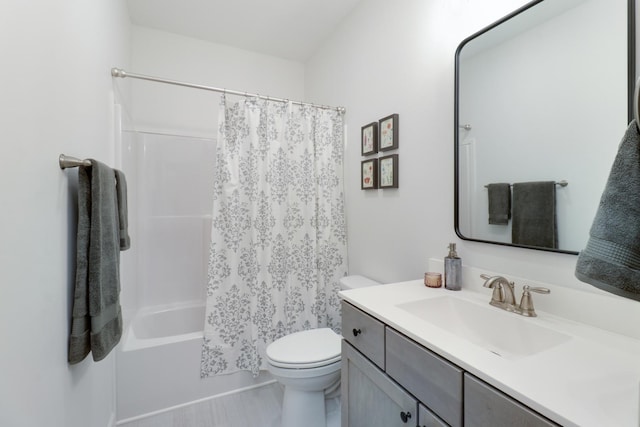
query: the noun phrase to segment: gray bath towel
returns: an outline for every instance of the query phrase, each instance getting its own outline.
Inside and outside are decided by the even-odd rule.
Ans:
[[[586,247],[578,257],[575,274],[578,279],[599,288],[618,295],[640,301],[640,136],[634,119],[629,126],[621,142],[590,231],[590,237]]]
[[[128,233],[128,217],[127,194],[127,188],[126,179],[124,173],[119,170],[114,170],[116,180],[117,202],[119,226],[120,250],[123,251],[130,248],[130,237]]]
[[[514,183],[513,187],[512,232],[512,243],[529,246],[552,248],[558,248],[556,213],[555,181],[536,182]]]
[[[75,285],[68,359],[71,364],[81,362],[91,350],[94,361],[102,360],[119,341],[122,331],[122,319],[119,301],[120,283],[119,279],[120,247],[120,231],[115,174],[112,168],[91,159],[92,167],[79,166],[78,175],[78,219],[76,280]]]
[[[488,198],[489,224],[500,225],[507,225],[511,216],[511,186],[507,183],[493,183],[487,185],[488,191]]]

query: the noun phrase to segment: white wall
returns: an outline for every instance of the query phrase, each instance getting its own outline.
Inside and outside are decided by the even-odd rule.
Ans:
[[[304,67],[302,63],[247,51],[152,29],[134,26],[132,34],[132,71],[138,73],[204,85],[297,100],[302,99],[304,92]],[[138,130],[148,130],[212,138],[216,136],[219,93],[136,80],[132,80],[132,105],[127,106],[132,112],[133,126]]]
[[[384,282],[418,278],[423,274],[428,257],[441,258],[445,256],[448,242],[456,242],[464,264],[540,281],[589,290],[594,289],[574,278],[575,256],[491,245],[459,240],[453,231],[453,156],[454,56],[456,48],[463,39],[527,2],[522,0],[497,0],[490,2],[473,2],[466,0],[405,0],[398,2],[368,0],[362,2],[311,60],[306,65],[306,97],[308,101],[347,106],[346,183],[350,273],[363,274]],[[399,179],[400,189],[394,190],[361,191],[359,183],[360,151],[359,143],[361,126],[392,113],[400,113]]]
[[[66,360],[74,273],[76,213],[75,195],[77,170],[60,171],[57,158],[60,153],[81,157],[93,157],[111,164],[114,160],[113,102],[114,95],[109,70],[114,64],[129,64],[129,20],[124,0],[100,0],[90,1],[7,0],[0,7],[0,49],[2,53],[0,111],[0,157],[2,161],[0,188],[2,207],[0,211],[0,336],[2,341],[0,353],[0,425],[15,427],[106,427],[115,421],[115,360],[113,355],[96,364],[89,357],[79,365],[69,366]]]

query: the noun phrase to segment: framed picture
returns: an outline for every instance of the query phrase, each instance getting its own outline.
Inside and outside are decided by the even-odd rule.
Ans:
[[[362,156],[373,154],[378,152],[378,125],[377,121],[361,127],[361,150]]]
[[[361,162],[361,190],[378,189],[378,159],[369,159]]]
[[[380,188],[398,188],[398,154],[394,154],[379,158],[379,164],[380,176],[379,180]]]
[[[395,149],[397,149],[399,145],[398,133],[399,129],[399,114],[393,114],[380,120],[379,121],[380,134],[379,145],[379,151],[385,151]]]

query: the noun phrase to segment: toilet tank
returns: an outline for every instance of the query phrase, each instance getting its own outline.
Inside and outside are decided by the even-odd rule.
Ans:
[[[340,286],[341,290],[347,290],[354,289],[371,286],[379,285],[382,284],[366,277],[359,275],[350,275],[344,277],[340,279]]]

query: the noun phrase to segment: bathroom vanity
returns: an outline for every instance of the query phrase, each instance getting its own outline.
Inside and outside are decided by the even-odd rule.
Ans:
[[[526,318],[489,306],[490,295],[464,290],[458,292],[426,288],[420,280],[341,292],[343,303],[342,427],[375,426],[571,426],[637,426],[640,379],[640,341],[543,312],[537,318]]]

